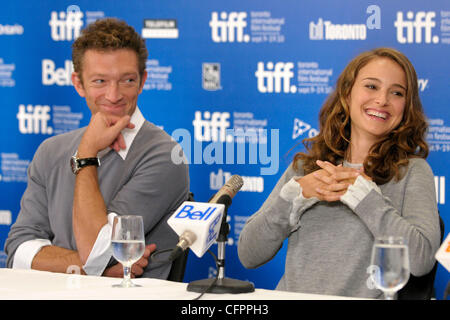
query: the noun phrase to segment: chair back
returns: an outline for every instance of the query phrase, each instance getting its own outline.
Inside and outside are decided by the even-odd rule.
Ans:
[[[183,282],[185,270],[187,262],[189,252],[189,248],[187,248],[183,253],[182,255],[181,255],[176,259],[174,261],[168,277],[167,280],[172,281],[179,282]]]
[[[171,269],[168,277],[167,280],[172,281],[179,282],[183,282],[184,275],[188,257],[190,249],[188,247],[178,258],[173,261]],[[190,192],[187,201],[194,201],[194,196],[192,192]]]

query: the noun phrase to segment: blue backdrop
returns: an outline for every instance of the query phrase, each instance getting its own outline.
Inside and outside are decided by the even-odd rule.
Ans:
[[[117,17],[125,20],[145,37],[150,55],[147,63],[148,79],[138,103],[145,117],[165,130],[181,143],[190,162],[191,187],[197,201],[207,201],[233,173],[244,177],[245,187],[235,198],[229,211],[230,235],[226,253],[226,276],[251,281],[259,288],[274,289],[284,270],[285,245],[273,260],[256,270],[246,270],[239,262],[236,251],[237,239],[246,219],[260,207],[297,151],[301,150],[300,140],[317,133],[318,110],[346,64],[359,52],[381,46],[395,47],[405,53],[415,65],[419,78],[420,94],[430,125],[428,140],[431,150],[428,160],[434,172],[439,210],[446,224],[450,229],[450,209],[446,197],[446,180],[449,175],[450,143],[449,81],[450,61],[450,4],[444,0],[424,2],[420,0],[398,1],[325,0],[309,1],[288,0],[277,2],[267,0],[253,1],[202,1],[198,0],[146,1],[38,1],[24,0],[19,2],[5,1],[0,2],[0,93],[2,104],[0,123],[0,243],[1,247],[20,209],[20,199],[26,187],[26,170],[39,144],[48,137],[87,125],[91,113],[71,85],[71,45],[83,26],[101,17]],[[185,281],[215,276],[214,260],[208,255],[200,259],[190,254]],[[439,265],[436,282],[437,296],[441,298],[444,287],[450,279],[449,273]]]

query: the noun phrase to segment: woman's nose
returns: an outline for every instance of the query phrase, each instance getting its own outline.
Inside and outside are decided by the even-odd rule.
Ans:
[[[388,92],[385,90],[379,90],[377,93],[376,98],[375,96],[375,101],[378,105],[383,106],[387,104],[388,102]]]

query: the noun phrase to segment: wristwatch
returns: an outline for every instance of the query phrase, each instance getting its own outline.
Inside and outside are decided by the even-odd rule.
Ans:
[[[76,174],[84,167],[92,165],[96,166],[100,166],[100,162],[99,158],[95,157],[89,158],[78,158],[77,153],[75,155],[71,157],[70,163],[71,167],[73,173]]]

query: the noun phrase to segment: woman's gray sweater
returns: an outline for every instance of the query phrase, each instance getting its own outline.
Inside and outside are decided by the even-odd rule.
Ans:
[[[296,172],[290,164],[267,199],[259,210],[249,218],[240,236],[238,248],[239,257],[243,265],[248,268],[255,268],[272,259],[288,237],[288,246],[284,274],[277,286],[278,290],[345,296],[375,298],[381,297],[382,292],[368,285],[368,271],[374,237],[385,235],[400,236],[406,238],[409,248],[410,270],[413,275],[418,276],[428,273],[435,263],[434,256],[440,244],[440,232],[433,173],[427,162],[422,159],[410,159],[406,173],[400,181],[393,179],[387,183],[379,186],[381,194],[373,188],[353,210],[341,201],[329,202],[303,198],[302,203],[298,203],[300,197],[285,196],[279,195],[285,183],[292,182],[291,177],[304,175],[301,164]]]

